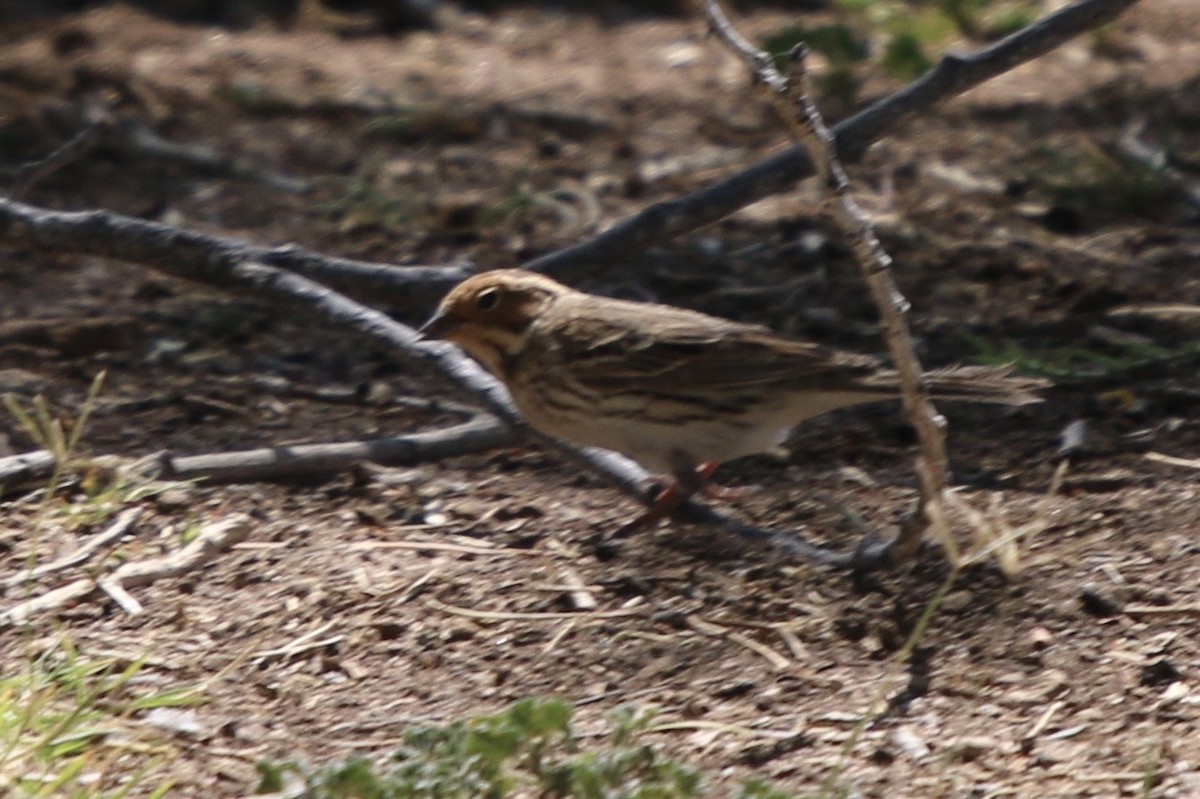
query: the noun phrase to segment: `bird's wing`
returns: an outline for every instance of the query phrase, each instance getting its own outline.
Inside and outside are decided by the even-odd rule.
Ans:
[[[872,389],[859,382],[879,369],[879,363],[869,357],[835,351],[810,343],[775,335],[766,328],[741,324],[679,309],[659,307],[650,322],[585,315],[562,323],[557,340],[572,377],[583,387],[599,391],[629,389],[670,394],[684,391],[718,389],[724,392],[773,386],[800,386],[833,390]]]

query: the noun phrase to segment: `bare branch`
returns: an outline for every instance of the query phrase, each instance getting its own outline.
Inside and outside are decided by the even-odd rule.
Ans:
[[[340,473],[364,461],[384,466],[408,465],[513,445],[518,439],[509,428],[490,417],[481,417],[466,423],[437,431],[385,438],[373,441],[284,446],[225,453],[184,456],[165,456],[159,459],[162,477],[175,480],[203,479],[208,482],[234,482],[268,480]]]
[[[186,278],[199,280],[209,261],[233,262],[254,261],[289,270],[341,287],[370,293],[379,300],[405,306],[430,303],[471,272],[467,267],[401,267],[329,257],[293,245],[270,248],[99,211],[58,214],[31,233],[22,226],[30,207],[0,197],[0,241],[54,252],[96,255],[150,265]],[[1138,0],[1081,0],[970,56],[947,55],[919,80],[833,128],[839,156],[844,162],[856,161],[873,141],[901,120],[1041,55],[1084,31],[1110,21]],[[795,147],[705,189],[677,199],[653,205],[590,240],[535,259],[527,267],[568,278],[595,266],[619,263],[622,257],[710,224],[764,197],[789,190],[797,181],[813,174],[813,165],[802,147]]]
[[[55,456],[47,450],[39,450],[33,452],[0,458],[0,497],[15,488],[49,476],[53,471],[55,464]]]
[[[250,285],[277,296],[286,295],[382,343],[433,365],[515,428],[527,434],[501,387],[449,346],[418,343],[412,330],[326,289],[309,278],[370,291],[374,299],[402,305],[429,304],[471,271],[465,267],[399,267],[324,256],[296,246],[266,247],[100,211],[70,213],[44,210],[0,197],[0,243],[48,252],[109,257],[146,265],[171,275],[222,286]],[[835,127],[837,151],[846,161],[860,157],[870,143],[899,120],[964,91],[1052,48],[1085,30],[1109,21],[1138,0],[1082,0],[971,56],[948,56],[917,82]],[[713,222],[761,198],[789,189],[797,180],[812,174],[813,166],[802,148],[794,148],[702,191],[648,208],[594,239],[535,260],[530,267],[558,274],[577,273]],[[644,471],[614,454],[574,448],[535,436],[631,494],[640,497]],[[681,512],[682,518],[719,523],[736,533],[775,538],[768,533],[733,522],[705,507],[689,503]],[[782,541],[795,552],[843,563],[843,559],[793,541]],[[10,460],[3,463],[17,476],[38,464]]]
[[[238,282],[230,274],[235,265],[252,261],[302,274],[337,285],[350,285],[361,291],[369,291],[376,300],[410,306],[430,304],[471,272],[464,266],[394,266],[326,256],[295,245],[264,247],[246,242],[103,211],[65,212],[48,210],[0,197],[0,243],[60,254],[82,254],[119,259],[148,266],[174,276],[220,286]]]
[[[403,357],[425,363],[451,380],[463,394],[472,398],[505,423],[518,436],[533,438],[644,503],[649,475],[637,464],[615,453],[591,448],[580,448],[538,433],[527,426],[516,410],[504,386],[451,344],[421,341],[416,332],[379,311],[360,304],[300,275],[261,263],[238,261],[237,253],[255,249],[245,246],[234,252],[210,251],[212,259],[206,262],[192,242],[190,259],[197,268],[179,270],[174,263],[138,255],[137,244],[121,247],[134,262],[194,280],[232,288],[249,288],[276,298],[286,298],[320,314],[337,325],[357,331]],[[106,234],[116,215],[97,212],[72,214],[45,210],[0,198],[0,239],[55,245],[65,236],[67,242],[85,242],[89,225],[98,224]],[[709,508],[690,501],[676,513],[681,519],[718,525],[735,534],[772,541],[799,556],[824,562],[841,562],[834,556],[795,538],[783,537],[735,521]],[[13,475],[25,475],[45,459],[24,455],[10,466]],[[197,236],[208,241],[217,238],[171,229],[187,243]],[[144,225],[139,220],[117,217],[119,224]],[[165,236],[164,226],[157,226],[156,235]],[[166,256],[165,248],[151,254]],[[189,253],[184,251],[180,260],[189,260]]]
[[[960,94],[1027,61],[1037,58],[1076,36],[1111,21],[1139,0],[1080,0],[971,55],[946,54],[935,67],[908,86],[833,127],[837,153],[843,163],[857,162],[870,145],[902,120]],[[611,266],[627,256],[712,223],[760,199],[792,189],[796,182],[814,174],[814,165],[803,147],[793,147],[711,186],[679,198],[654,204],[592,239],[537,258],[524,267],[568,280],[596,266]]]
[[[104,468],[173,480],[203,480],[207,482],[252,482],[336,474],[365,462],[385,466],[409,465],[513,445],[519,440],[509,428],[489,416],[482,416],[468,422],[441,430],[362,441],[282,446],[240,451],[194,455],[173,455],[166,453],[133,462],[111,456],[102,456],[90,462],[102,463]],[[22,479],[4,487],[11,488],[48,477],[55,467],[54,455],[45,449],[0,460],[0,474],[13,473]]]
[[[399,435],[368,441],[342,441],[330,444],[299,444],[203,455],[161,455],[132,462],[108,455],[93,459],[88,463],[102,463],[104,468],[157,477],[164,480],[203,480],[207,482],[256,482],[262,480],[281,480],[297,477],[338,474],[362,462],[383,465],[405,465],[428,462],[516,444],[517,436],[490,415],[437,431]],[[14,474],[11,487],[47,478],[54,470],[54,455],[46,449],[0,459],[0,475]]]

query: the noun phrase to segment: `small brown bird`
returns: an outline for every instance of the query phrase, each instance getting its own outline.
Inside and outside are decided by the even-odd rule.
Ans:
[[[614,450],[675,481],[631,527],[659,520],[703,487],[718,463],[778,447],[798,422],[839,408],[898,397],[899,376],[869,356],[841,352],[773,333],[769,329],[663,305],[605,298],[577,291],[537,273],[513,269],[488,272],[467,279],[452,290],[420,331],[423,337],[453,341],[506,384],[521,414],[536,430],[577,444]],[[1019,405],[1040,401],[1034,393],[1045,381],[1010,376],[1008,367],[950,367],[926,374],[928,389],[937,398]]]

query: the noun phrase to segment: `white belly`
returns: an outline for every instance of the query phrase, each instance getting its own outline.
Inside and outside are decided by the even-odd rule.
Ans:
[[[877,395],[838,393],[807,395],[802,403],[791,397],[783,397],[767,406],[758,406],[746,413],[714,417],[700,412],[694,407],[659,401],[650,405],[633,394],[625,394],[610,414],[589,413],[583,404],[566,408],[538,403],[532,391],[517,400],[518,407],[529,422],[542,432],[582,445],[614,450],[638,462],[652,473],[667,474],[681,454],[694,464],[710,461],[721,462],[774,449],[784,442],[793,427],[803,420],[845,406],[882,399]]]

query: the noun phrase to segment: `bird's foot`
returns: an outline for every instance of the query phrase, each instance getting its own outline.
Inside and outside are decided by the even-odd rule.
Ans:
[[[695,473],[699,483],[699,490],[708,498],[721,501],[732,501],[746,496],[747,492],[741,488],[733,488],[721,486],[711,482],[711,477],[719,465],[717,461],[707,461],[696,467]]]
[[[651,490],[657,491],[647,510],[640,515],[617,530],[616,536],[624,536],[650,526],[667,517],[685,503],[697,492],[701,492],[710,499],[729,500],[742,496],[743,490],[722,487],[708,482],[719,464],[715,461],[706,461],[687,474],[687,480],[673,479],[664,485],[658,479],[651,483]]]
[[[688,500],[692,492],[686,492],[680,488],[678,481],[672,481],[658,492],[650,506],[647,510],[617,530],[615,536],[622,537],[646,528],[665,518]]]

